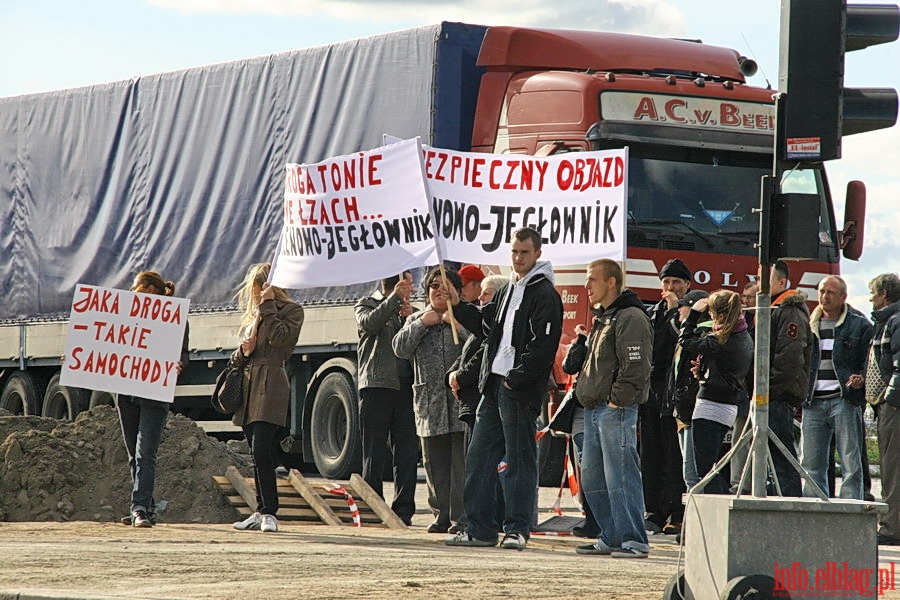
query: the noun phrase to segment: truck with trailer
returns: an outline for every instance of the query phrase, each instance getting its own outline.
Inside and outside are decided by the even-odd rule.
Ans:
[[[628,146],[630,151],[627,284],[650,303],[659,299],[657,271],[670,258],[678,256],[694,270],[694,287],[739,289],[756,273],[760,177],[771,170],[774,122],[772,91],[747,84],[754,63],[732,50],[690,41],[598,32],[485,26],[445,23],[329,45],[79,88],[0,99],[0,287],[0,407],[15,413],[67,418],[112,398],[106,393],[62,387],[58,380],[70,305],[75,283],[126,288],[135,272],[153,267],[177,283],[176,295],[190,298],[190,359],[176,389],[174,408],[198,420],[208,418],[211,385],[239,341],[234,292],[248,266],[272,258],[280,227],[285,162],[308,163],[381,145],[383,133],[403,138],[418,136],[433,147],[499,153],[551,154]],[[326,477],[344,478],[360,467],[360,445],[357,428],[355,300],[373,290],[374,284],[293,291],[306,310],[306,322],[288,369],[292,388],[290,423],[282,447],[299,462],[313,462]],[[838,231],[823,165],[817,164],[787,174],[783,190],[816,196],[818,219],[803,231],[814,237],[819,259],[793,264],[794,285],[813,289],[823,275],[838,272],[839,251],[854,259],[861,254],[864,188],[856,184],[847,198],[848,225]],[[589,321],[583,267],[559,265],[556,279],[564,301],[566,333]]]

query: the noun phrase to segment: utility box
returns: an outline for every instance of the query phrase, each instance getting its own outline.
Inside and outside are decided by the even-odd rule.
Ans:
[[[816,498],[763,498],[697,494],[686,497],[684,528],[685,543],[684,598],[698,600],[741,597],[740,585],[754,585],[766,578],[774,579],[775,597],[799,597],[857,598],[864,596],[877,596],[878,589],[892,589],[894,573],[879,571],[876,538],[878,515],[888,510],[885,503],[835,499],[826,502]]]

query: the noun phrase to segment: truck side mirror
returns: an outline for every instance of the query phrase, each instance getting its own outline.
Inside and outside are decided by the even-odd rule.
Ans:
[[[848,182],[845,203],[844,228],[839,232],[840,247],[844,257],[850,260],[859,260],[863,250],[866,195],[865,183],[855,180]]]

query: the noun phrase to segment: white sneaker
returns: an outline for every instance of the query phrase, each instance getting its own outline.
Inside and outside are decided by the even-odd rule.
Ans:
[[[521,551],[525,549],[527,541],[523,534],[517,533],[506,533],[501,543],[501,547],[505,549],[515,549]]]
[[[260,528],[262,532],[278,532],[278,523],[277,518],[273,515],[267,514],[262,515],[262,520]]]
[[[235,522],[232,526],[238,530],[259,530],[262,522],[262,516],[259,512],[255,512],[243,521]]]

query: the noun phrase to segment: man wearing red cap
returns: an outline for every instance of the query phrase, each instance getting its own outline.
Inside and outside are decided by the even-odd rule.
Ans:
[[[461,267],[458,273],[461,277],[463,286],[460,294],[463,300],[470,302],[476,302],[481,294],[481,282],[486,276],[484,272],[477,266],[469,264]]]

